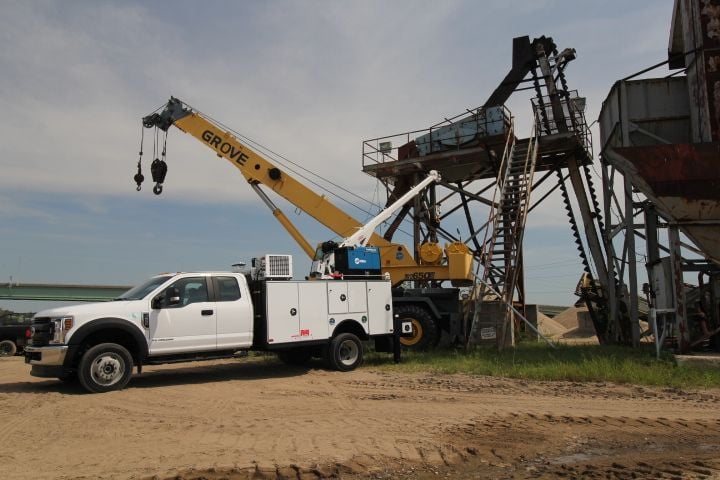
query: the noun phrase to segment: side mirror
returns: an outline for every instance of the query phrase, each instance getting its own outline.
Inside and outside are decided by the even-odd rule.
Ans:
[[[154,309],[161,309],[164,298],[165,298],[163,294],[158,295],[152,299],[151,304],[151,308]]]
[[[167,289],[168,305],[171,306],[178,305],[180,302],[180,295],[179,290],[175,287],[171,287]]]

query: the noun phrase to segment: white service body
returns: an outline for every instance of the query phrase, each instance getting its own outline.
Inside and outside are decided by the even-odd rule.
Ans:
[[[341,370],[352,370],[362,359],[362,341],[381,338],[384,342],[395,337],[390,282],[385,280],[317,280],[313,281],[271,280],[250,280],[242,273],[218,272],[161,274],[130,290],[114,301],[56,308],[39,312],[34,317],[31,344],[26,350],[26,362],[32,366],[31,375],[65,379],[77,375],[85,387],[92,391],[112,390],[113,372],[142,365],[228,357],[241,350],[271,350],[300,361],[311,356],[328,356],[330,364]],[[123,350],[108,348],[95,364],[85,359],[87,351],[104,350],[98,344],[119,346]],[[98,383],[93,390],[93,377]]]

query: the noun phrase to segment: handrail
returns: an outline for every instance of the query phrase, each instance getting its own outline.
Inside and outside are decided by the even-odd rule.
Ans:
[[[447,118],[427,128],[415,130],[368,139],[363,141],[363,150],[362,154],[363,162],[363,166],[370,164],[380,164],[389,161],[399,161],[398,156],[392,152],[399,150],[399,147],[392,147],[388,150],[381,149],[380,144],[386,141],[395,139],[403,142],[401,146],[407,145],[425,135],[430,135],[431,142],[429,142],[431,153],[434,152],[432,138],[433,134],[440,129],[462,124],[464,120],[478,119],[489,110],[481,107],[473,110],[468,110],[451,118]],[[483,121],[478,123],[475,131],[459,137],[461,139],[471,139],[481,133],[481,126],[485,126],[485,132],[493,122],[488,119],[486,114]],[[511,113],[505,105],[495,106],[501,110],[503,120],[510,121],[512,117]],[[461,149],[462,141],[457,144],[457,150]]]
[[[591,158],[593,157],[592,137],[592,133],[587,123],[583,109],[579,108],[576,102],[580,98],[575,90],[569,92],[567,96],[559,99],[560,105],[563,110],[564,117],[561,121],[567,129],[567,131],[575,136]],[[554,118],[553,110],[550,106],[550,101],[549,96],[543,96],[532,100],[534,109],[537,115],[541,110],[546,116],[546,126],[549,132],[544,132],[543,129],[538,129],[538,136],[544,136],[559,133],[558,120]]]
[[[492,224],[491,228],[486,229],[483,241],[483,251],[480,252],[481,259],[484,267],[483,278],[488,278],[491,265],[492,255],[492,251],[495,247],[495,241],[497,237],[497,227],[499,219],[498,213],[502,206],[501,202],[497,201],[499,195],[501,200],[504,195],[505,182],[509,165],[515,146],[514,123],[511,116],[510,127],[506,141],[505,147],[498,171],[498,175],[496,183],[496,187],[493,193],[492,203],[495,207],[491,207],[487,224]],[[484,249],[489,248],[489,252]]]
[[[540,120],[538,113],[535,110],[533,124],[531,128],[530,141],[526,155],[524,167],[525,179],[528,184],[528,189],[522,194],[526,196],[522,205],[522,210],[515,225],[516,231],[514,237],[519,249],[521,248],[524,236],[524,227],[530,203],[528,196],[532,189],[530,184],[533,180],[535,171],[538,146],[539,142],[538,128]],[[513,268],[513,277],[509,283],[514,290],[519,272],[517,268]],[[528,172],[528,162],[531,165]]]

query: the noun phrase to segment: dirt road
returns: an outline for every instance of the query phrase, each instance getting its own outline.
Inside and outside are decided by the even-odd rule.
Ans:
[[[458,375],[400,374],[363,369],[349,373],[285,367],[270,359],[247,359],[147,368],[141,376],[135,376],[126,390],[100,395],[85,395],[78,386],[30,377],[21,357],[0,359],[0,466],[3,478],[24,479],[115,478],[241,479],[246,478],[556,478],[720,478],[720,390],[697,391],[561,382],[530,382]]]

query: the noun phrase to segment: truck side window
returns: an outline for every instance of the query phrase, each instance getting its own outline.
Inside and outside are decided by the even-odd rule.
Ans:
[[[239,287],[236,278],[232,277],[224,277],[220,276],[215,278],[218,301],[234,301],[240,299],[241,296]]]
[[[206,302],[208,301],[208,292],[205,277],[190,277],[181,279],[169,286],[168,289],[176,288],[179,293],[180,301],[175,307],[176,309],[193,303]]]

